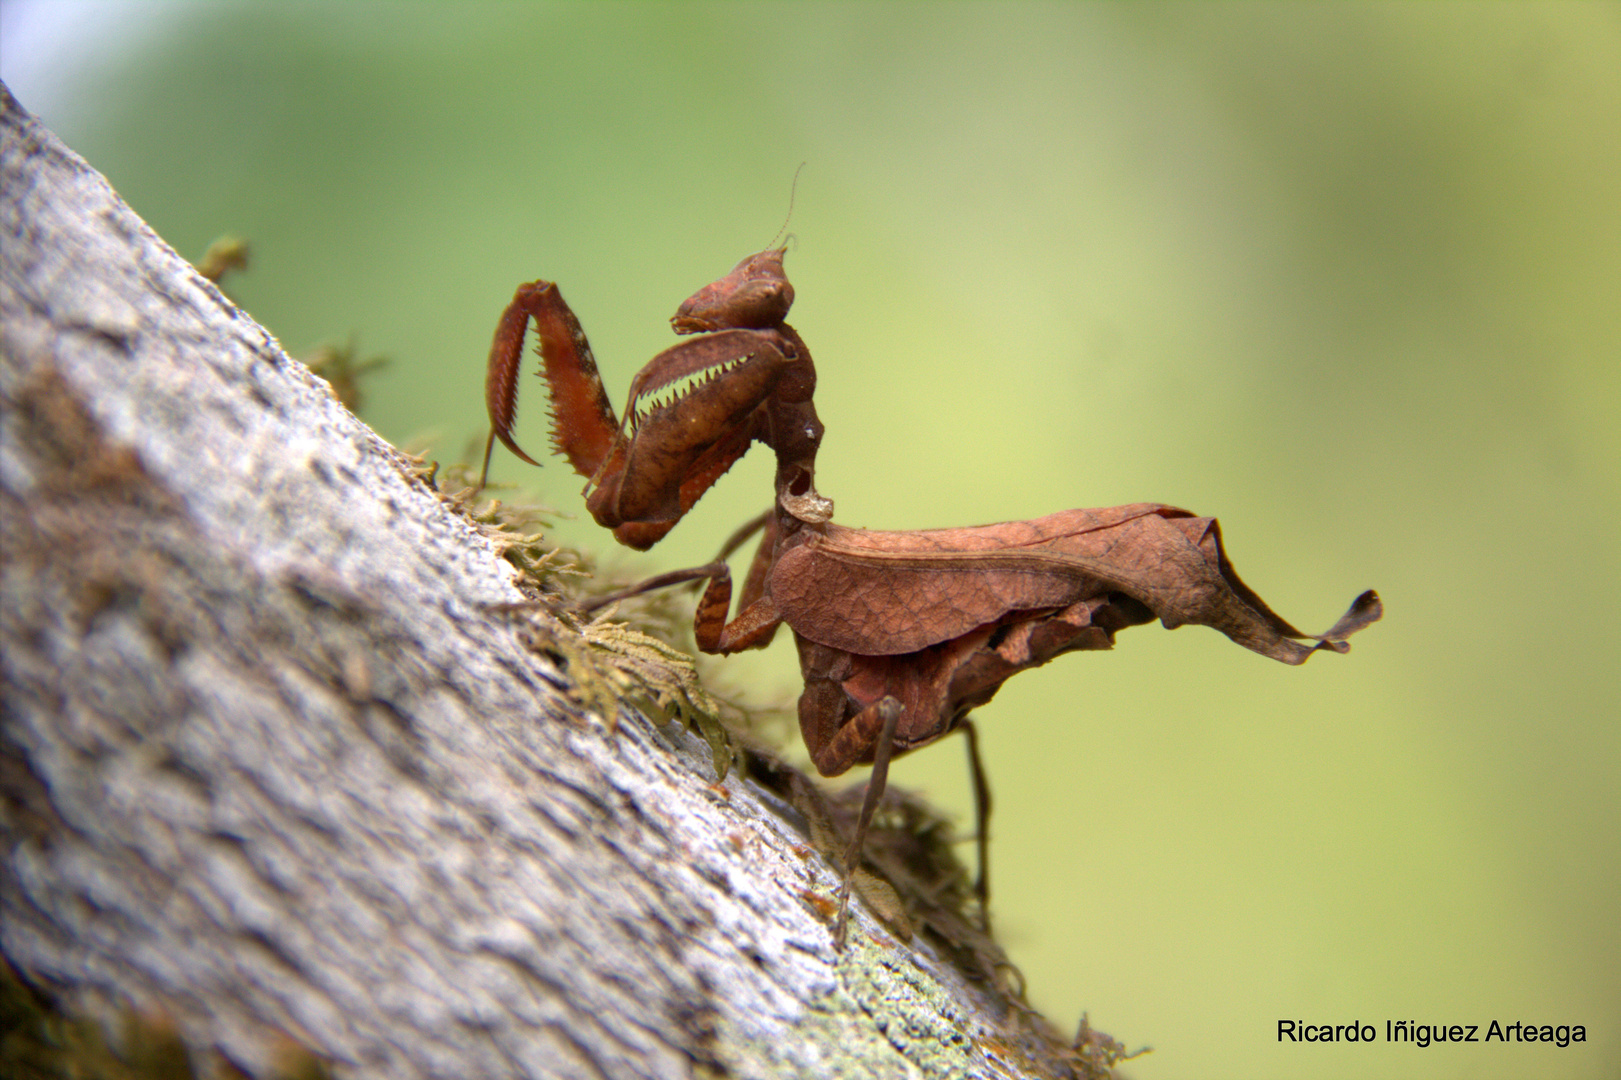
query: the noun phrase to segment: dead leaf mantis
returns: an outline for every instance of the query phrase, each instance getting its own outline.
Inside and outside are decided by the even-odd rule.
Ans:
[[[721,655],[766,646],[784,623],[794,632],[805,686],[798,705],[802,736],[819,773],[832,778],[861,762],[874,768],[847,852],[834,939],[843,941],[851,880],[893,756],[928,744],[959,727],[968,732],[979,820],[979,899],[985,918],[988,796],[967,715],[990,700],[1007,678],[1068,652],[1111,648],[1117,631],[1157,619],[1169,629],[1188,623],[1213,627],[1252,651],[1294,666],[1319,649],[1347,652],[1346,637],[1382,617],[1382,604],[1370,589],[1323,635],[1306,635],[1278,616],[1237,577],[1225,553],[1216,520],[1157,503],[1063,512],[1032,520],[956,529],[887,532],[845,528],[831,523],[832,503],[816,492],[813,467],[824,430],[814,410],[815,373],[809,350],[785,320],[794,295],[783,268],[784,248],[753,254],[686,301],[671,322],[676,332],[704,334],[658,354],[633,380],[623,422],[614,416],[583,331],[552,283],[522,285],[500,320],[491,352],[486,389],[493,435],[527,462],[511,434],[525,326],[534,322],[553,408],[553,445],[587,481],[587,507],[622,543],[644,550],[664,535],[756,440],[770,446],[777,457],[774,507],[734,536],[715,563],[654,578],[591,606],[681,581],[708,579],[694,619],[699,649]],[[758,529],[762,539],[731,618],[732,581],[725,557]]]

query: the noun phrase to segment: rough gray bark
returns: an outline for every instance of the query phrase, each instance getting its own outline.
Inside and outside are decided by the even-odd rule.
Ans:
[[[487,607],[523,599],[491,544],[412,473],[414,465],[343,409],[325,386],[149,230],[93,170],[44,130],[0,86],[0,508],[3,512],[0,947],[13,970],[67,1013],[108,1019],[132,1010],[170,1018],[205,1071],[223,1061],[265,1076],[288,1037],[331,1062],[339,1075],[416,1077],[959,1076],[1069,1074],[1038,1021],[946,964],[925,941],[900,946],[858,909],[845,954],[802,892],[831,895],[837,879],[755,785],[730,777],[721,797],[705,745],[626,709],[614,730],[570,701],[567,679]]]

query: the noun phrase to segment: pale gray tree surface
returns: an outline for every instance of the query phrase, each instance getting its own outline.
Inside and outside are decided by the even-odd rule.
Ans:
[[[857,904],[848,949],[840,954],[813,896],[832,896],[838,879],[768,792],[734,774],[719,785],[705,744],[626,707],[617,718],[592,715],[522,621],[490,609],[526,599],[492,539],[425,482],[418,467],[347,412],[326,386],[148,229],[107,184],[0,90],[0,510],[4,510],[1,948],[14,973],[64,1013],[107,1021],[131,1011],[172,1021],[204,1072],[226,1064],[266,1076],[290,1039],[347,1076],[449,1077],[924,1076],[1084,1075],[1089,1066],[990,980],[963,977],[923,935],[903,945]]]

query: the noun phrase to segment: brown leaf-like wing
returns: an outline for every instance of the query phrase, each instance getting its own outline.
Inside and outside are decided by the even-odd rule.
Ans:
[[[1054,549],[1071,537],[1110,533],[1131,520],[1162,511],[1186,513],[1151,503],[1096,510],[1071,510],[1039,519],[966,528],[890,532],[829,526],[826,535],[782,552],[771,578],[771,596],[791,628],[816,642],[863,655],[905,654],[959,636],[1010,611],[1065,607],[1086,595],[1121,590],[1126,582],[1117,567]],[[1105,550],[1111,545],[1106,540],[1092,546]]]
[[[1065,511],[1038,519],[961,529],[885,532],[830,527],[826,535],[783,551],[770,581],[773,600],[789,626],[812,641],[865,656],[908,653],[964,634],[1011,612],[1063,607],[1086,598],[1118,592],[1143,602],[1169,629],[1188,622],[1212,626],[1246,647],[1289,664],[1301,663],[1315,649],[1289,639],[1309,637],[1276,615],[1233,572],[1222,549],[1216,520],[1160,504],[1137,504],[1103,509]],[[1367,594],[1328,636],[1342,652],[1344,636],[1380,617],[1377,597]]]

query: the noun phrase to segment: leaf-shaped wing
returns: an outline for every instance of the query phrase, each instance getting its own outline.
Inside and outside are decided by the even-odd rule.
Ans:
[[[1083,599],[1119,592],[1146,605],[1169,629],[1187,622],[1215,627],[1243,646],[1286,663],[1299,664],[1323,644],[1344,652],[1343,637],[1377,619],[1382,612],[1376,594],[1364,594],[1342,621],[1310,647],[1290,639],[1310,637],[1277,616],[1233,571],[1222,548],[1217,521],[1161,504],[1136,504],[1112,508],[1069,510],[1038,519],[960,529],[884,532],[830,527],[825,535],[783,550],[771,577],[771,596],[789,626],[812,641],[859,655],[897,655],[956,638],[1012,612],[1065,607]]]

